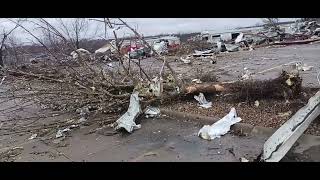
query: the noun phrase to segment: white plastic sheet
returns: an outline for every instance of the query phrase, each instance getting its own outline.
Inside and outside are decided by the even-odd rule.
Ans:
[[[124,128],[127,132],[131,133],[134,129],[137,129],[141,128],[141,125],[137,125],[135,122],[135,119],[142,113],[139,101],[138,92],[133,92],[135,93],[131,94],[129,107],[126,113],[121,116],[116,122],[117,126],[116,125],[115,130],[117,130],[121,128]]]
[[[212,140],[216,138],[220,138],[221,136],[227,134],[230,129],[231,126],[236,123],[240,122],[242,120],[239,116],[238,118],[236,112],[235,108],[231,108],[231,111],[224,117],[212,125],[206,125],[202,128],[200,130],[197,135],[204,139],[208,140]]]
[[[194,99],[195,99],[199,102],[199,106],[204,108],[208,108],[212,107],[212,102],[208,102],[205,97],[203,93],[199,93],[199,96],[196,96],[195,94]]]

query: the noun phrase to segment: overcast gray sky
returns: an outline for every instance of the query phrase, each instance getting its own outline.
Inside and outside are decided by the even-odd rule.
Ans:
[[[137,28],[139,32],[146,36],[151,35],[156,35],[162,33],[179,33],[194,32],[198,32],[206,30],[222,30],[228,28],[241,27],[245,26],[254,25],[261,22],[261,18],[123,18],[127,23]],[[90,21],[90,30],[88,31],[88,35],[93,34],[97,28],[99,32],[95,37],[103,35],[103,27],[101,23]],[[15,36],[17,36],[20,40],[25,41],[29,38],[31,38],[31,36],[27,34],[20,31],[16,31]],[[5,19],[0,19],[0,29],[13,27],[14,25]],[[35,33],[38,33],[38,30],[33,28],[31,25],[25,25]],[[127,35],[125,30],[120,30],[119,32],[120,36],[123,35]],[[293,20],[293,18],[280,18],[280,22],[281,21]],[[54,24],[55,24],[55,19],[47,19]],[[112,37],[111,31],[107,34]],[[64,19],[67,21],[69,19]]]

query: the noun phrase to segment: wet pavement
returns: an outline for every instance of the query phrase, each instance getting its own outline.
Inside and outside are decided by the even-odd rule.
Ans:
[[[131,134],[118,134],[111,136],[107,136],[97,133],[86,135],[89,130],[93,128],[92,126],[84,127],[71,133],[71,135],[57,145],[47,144],[42,141],[38,138],[32,140],[28,140],[29,135],[20,136],[23,145],[19,145],[18,142],[11,144],[14,146],[22,146],[23,150],[18,156],[14,157],[15,161],[124,161],[128,162],[147,161],[170,161],[168,162],[193,161],[238,162],[240,157],[244,157],[251,160],[255,159],[261,151],[265,138],[245,136],[241,137],[232,134],[228,134],[220,138],[209,141],[198,138],[197,133],[201,126],[191,122],[185,122],[161,118],[159,119],[144,119],[141,121],[142,125],[141,129],[135,131]],[[53,139],[48,141],[55,141]]]

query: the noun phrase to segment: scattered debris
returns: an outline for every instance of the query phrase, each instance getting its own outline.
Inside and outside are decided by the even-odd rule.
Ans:
[[[191,56],[187,56],[186,58],[182,57],[180,57],[180,59],[183,63],[188,64],[192,63],[191,62],[190,58],[191,60]]]
[[[251,78],[252,77],[252,73],[246,68],[244,68],[244,72],[245,71],[241,77],[242,80],[247,80]]]
[[[145,158],[147,156],[158,156],[159,154],[155,152],[149,152],[144,154]]]
[[[152,79],[151,84],[150,82],[149,92],[153,93],[151,94],[157,97],[160,97],[163,91],[163,87],[162,80],[161,76],[160,78],[158,77],[154,77],[156,78]]]
[[[243,38],[244,34],[242,33],[240,33],[235,40],[235,43],[239,43],[243,41]]]
[[[194,79],[191,81],[197,84],[201,84],[203,82],[199,79]]]
[[[221,136],[225,134],[230,130],[230,126],[241,121],[241,118],[237,116],[235,108],[231,108],[230,112],[224,117],[212,125],[206,125],[202,128],[200,130],[197,135],[204,139],[208,140],[212,140],[216,138],[220,138]]]
[[[63,133],[70,131],[70,128],[66,128],[62,130],[58,130],[55,137],[58,138],[63,137],[66,135]]]
[[[217,44],[218,50],[219,52],[223,52],[227,51],[226,47],[224,43],[220,41],[218,41]]]
[[[1,152],[0,153],[0,161],[9,162],[16,160],[13,158],[15,157],[22,153],[22,152],[24,148],[22,147],[14,147],[12,148],[5,150],[7,151]]]
[[[294,64],[296,65],[296,69],[299,71],[308,71],[312,69],[314,67],[312,66],[308,66],[307,64],[303,64],[301,62]]]
[[[283,72],[277,79],[263,80],[253,80],[254,73],[249,72],[247,67],[239,77],[242,81],[220,82],[216,79],[203,78],[201,66],[205,64],[213,69],[221,64],[216,54],[220,53],[231,58],[237,54],[229,53],[241,50],[252,50],[259,47],[268,46],[312,43],[320,40],[319,25],[315,22],[309,22],[288,31],[270,28],[249,32],[240,30],[234,33],[212,34],[202,34],[195,37],[193,42],[183,43],[181,47],[178,38],[160,38],[153,42],[143,42],[144,38],[134,31],[136,36],[127,40],[117,38],[91,54],[88,50],[78,49],[72,52],[71,57],[65,52],[58,52],[59,48],[51,50],[57,61],[48,61],[49,64],[43,64],[37,59],[27,62],[28,66],[18,67],[17,69],[3,68],[0,85],[5,81],[5,85],[12,86],[12,97],[15,98],[19,95],[24,99],[25,94],[18,94],[20,89],[27,92],[29,97],[33,98],[46,110],[52,109],[58,113],[74,112],[77,108],[77,117],[67,121],[61,121],[50,124],[43,130],[37,121],[33,121],[34,117],[30,117],[32,126],[20,126],[12,130],[7,123],[0,125],[3,134],[11,134],[16,133],[21,136],[25,132],[38,132],[32,135],[29,140],[40,137],[52,131],[57,139],[53,140],[60,143],[67,133],[84,122],[95,122],[95,118],[103,117],[103,121],[97,121],[100,126],[106,126],[114,128],[112,132],[104,132],[105,135],[111,135],[119,132],[118,129],[122,128],[131,133],[132,131],[141,127],[135,122],[141,113],[141,109],[147,107],[144,113],[147,118],[159,116],[160,112],[159,108],[150,106],[158,103],[163,104],[163,100],[174,101],[172,97],[181,99],[194,97],[199,103],[199,107],[208,108],[212,107],[212,102],[208,102],[203,94],[213,95],[224,100],[230,99],[244,103],[238,108],[251,107],[253,101],[255,107],[259,107],[261,101],[265,108],[269,104],[264,102],[266,98],[282,99],[280,105],[289,99],[297,98],[301,93],[301,83],[302,79],[298,76]],[[237,115],[233,107],[228,115],[212,125],[203,127],[198,134],[202,138],[210,140],[221,136],[229,131],[232,124],[242,121]],[[151,48],[155,59],[161,61],[163,65],[159,76],[153,69],[156,63],[152,63],[144,70],[146,64],[141,64],[140,60],[150,55]],[[291,100],[289,105],[280,109],[287,112],[276,114],[281,110],[276,107],[276,112],[272,117],[274,122],[279,121],[284,122],[282,118],[291,116],[292,112],[288,111]],[[169,53],[173,53],[173,59],[190,65],[178,69],[179,75],[169,66],[171,59],[166,57]],[[309,71],[314,67],[301,63],[297,63],[294,68],[299,71]],[[195,76],[182,72],[183,68],[191,69],[191,73],[198,72],[199,74]],[[137,93],[133,93],[141,83],[144,91]],[[210,113],[217,109],[224,113],[225,109],[218,107],[211,108]],[[263,58],[265,64],[269,62],[277,58]],[[171,80],[161,78],[168,74],[172,76]],[[110,29],[114,32],[118,29],[117,24]],[[192,111],[206,111],[203,109],[193,108]],[[111,63],[103,61],[100,59],[116,61]],[[241,117],[249,116],[241,111]],[[264,108],[254,108],[253,111],[260,110]],[[52,29],[48,29],[48,32],[57,32]],[[86,62],[93,59],[101,61]],[[179,106],[187,111],[191,109]],[[62,66],[57,66],[61,59]],[[171,63],[177,65],[181,67],[180,63]],[[215,75],[214,69],[210,77]],[[126,109],[126,113],[119,117]],[[228,151],[233,154],[233,149]],[[66,49],[62,45],[60,49]],[[257,62],[257,66],[263,63]],[[210,65],[217,62],[217,65]],[[90,51],[94,51],[90,46]],[[266,71],[257,73],[262,74]],[[200,79],[192,79],[196,77]],[[17,121],[10,117],[13,121]]]
[[[84,58],[86,58],[92,54],[89,52],[89,51],[82,48],[78,49],[76,51],[72,51],[70,55],[71,55],[73,59],[77,59],[79,56],[79,55]]]
[[[241,157],[240,160],[240,162],[249,162],[249,160],[245,159],[247,158]]]
[[[202,57],[213,56],[216,52],[216,50],[214,49],[208,49],[210,50],[201,51],[195,50],[195,53],[191,55],[194,57],[200,57],[204,56]]]
[[[254,104],[256,107],[259,107],[260,104],[258,100],[256,100]]]
[[[165,41],[161,41],[161,42],[156,43],[153,45],[153,49],[159,54],[161,54],[168,53],[168,49],[167,45]]]
[[[78,123],[82,123],[86,121],[86,118],[85,117],[81,117],[78,121]]]
[[[232,52],[239,51],[239,46],[230,44],[225,44],[226,49],[228,52]]]
[[[32,134],[30,138],[27,139],[31,140],[37,137],[37,134]]]
[[[3,76],[3,78],[1,80],[0,85],[2,85],[6,77],[7,76]]]
[[[292,111],[286,111],[288,112],[280,113],[277,114],[278,116],[283,118],[284,117],[289,117],[292,113]]]
[[[147,118],[149,118],[152,117],[150,118],[157,117],[160,115],[160,109],[155,107],[147,107],[144,113],[145,113],[146,117]]]
[[[205,97],[203,93],[199,93],[199,96],[196,96],[195,94],[194,99],[195,99],[199,102],[199,106],[204,108],[208,108],[212,107],[212,102],[208,102]]]
[[[119,118],[115,123],[116,124],[115,129],[116,130],[123,128],[128,132],[131,133],[133,130],[141,128],[141,125],[136,125],[135,120],[140,114],[141,113],[141,109],[139,101],[138,92],[133,92],[130,98],[130,102],[129,107],[126,113]]]

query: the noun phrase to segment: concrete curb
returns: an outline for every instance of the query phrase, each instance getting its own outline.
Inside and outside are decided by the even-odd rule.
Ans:
[[[160,109],[161,113],[173,118],[189,120],[190,121],[196,122],[202,125],[210,125],[219,120],[220,119],[214,118],[216,117],[204,116],[190,113],[174,111],[166,109]],[[232,130],[236,132],[240,132],[242,134],[253,135],[253,136],[257,135],[261,136],[270,137],[277,129],[258,126],[254,126],[249,124],[243,123],[237,123],[231,127],[231,131]],[[303,134],[297,141],[297,146],[293,148],[293,151],[297,153],[302,153],[310,148],[314,146],[320,146],[320,136],[318,136]]]

